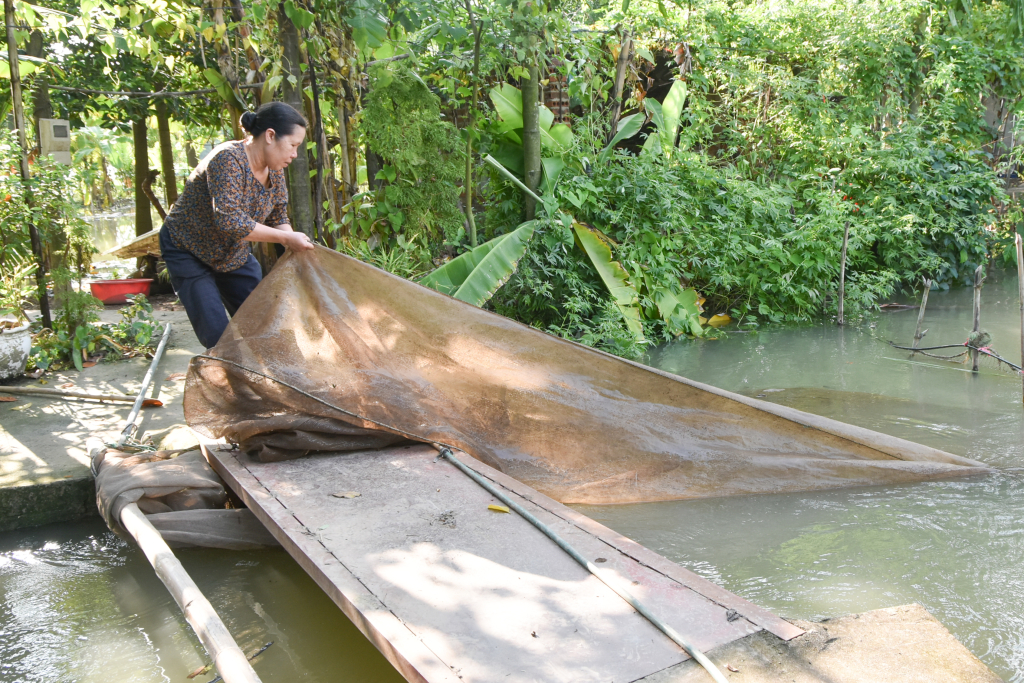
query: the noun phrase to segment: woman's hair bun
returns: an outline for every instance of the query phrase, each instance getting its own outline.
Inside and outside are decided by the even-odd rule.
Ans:
[[[257,117],[255,113],[247,111],[240,116],[240,124],[242,128],[251,133],[253,132],[253,128]]]

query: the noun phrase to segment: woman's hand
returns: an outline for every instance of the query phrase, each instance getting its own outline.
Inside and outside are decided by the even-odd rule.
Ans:
[[[282,244],[293,251],[300,252],[313,249],[314,245],[307,235],[301,232],[296,232],[287,232],[282,236]]]

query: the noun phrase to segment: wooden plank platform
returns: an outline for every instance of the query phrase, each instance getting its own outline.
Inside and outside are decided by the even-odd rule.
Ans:
[[[689,659],[682,650],[519,515],[489,511],[488,505],[499,502],[426,445],[416,445],[358,453],[319,455],[278,463],[259,463],[225,446],[203,448],[215,469],[343,611],[408,681],[495,683],[593,681],[636,682]],[[765,630],[786,641],[804,631],[464,454],[458,454],[467,465],[494,482],[593,561],[614,570],[655,613],[705,651]],[[335,497],[343,492],[359,492],[358,498]]]

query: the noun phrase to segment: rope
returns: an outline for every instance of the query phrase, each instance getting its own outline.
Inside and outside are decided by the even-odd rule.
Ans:
[[[489,482],[455,457],[452,452],[454,447],[406,431],[346,410],[286,382],[233,361],[204,354],[200,354],[194,357],[227,364],[254,375],[270,380],[347,416],[374,424],[382,428],[435,446],[441,455],[474,481],[542,532],[565,552],[618,595],[656,627],[683,649],[709,673],[716,683],[729,683],[721,671],[699,650],[674,629],[650,612],[645,605],[629,592],[604,576],[608,570],[602,570],[581,555],[577,550],[524,508],[496,488]]]
[[[954,344],[929,347],[923,347],[917,348],[897,345],[893,342],[889,341],[887,343],[891,346],[898,349],[919,352],[931,357],[948,359],[957,358],[967,353],[967,350],[959,354],[944,357],[925,353],[923,351],[951,348],[958,348],[967,347],[968,350],[972,350],[993,358],[1009,366],[1018,372],[1023,372],[1021,367],[1003,358],[987,347],[976,347],[967,342],[960,344]]]

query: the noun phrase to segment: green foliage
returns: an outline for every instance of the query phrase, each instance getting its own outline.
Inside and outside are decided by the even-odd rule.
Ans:
[[[436,289],[475,306],[483,306],[515,271],[525,252],[537,226],[534,220],[522,224],[510,233],[499,236],[465,253],[433,271],[420,280],[420,284]]]
[[[64,301],[54,320],[54,330],[41,330],[35,333],[28,368],[56,370],[71,365],[82,371],[86,359],[113,359],[143,354],[153,346],[154,336],[161,331],[161,325],[153,318],[151,305],[143,295],[128,295],[130,303],[120,309],[121,320],[114,324],[100,324],[96,311],[102,309],[102,304],[86,292],[72,291],[65,295]]]
[[[405,225],[425,235],[429,241],[436,244],[455,235],[462,225],[463,217],[458,205],[459,191],[457,185],[462,173],[462,147],[454,126],[441,119],[439,100],[415,73],[402,65],[389,70],[381,69],[375,86],[366,97],[360,127],[370,148],[382,157],[386,165],[378,175],[383,185],[349,208],[343,221],[356,234],[368,239],[374,232],[385,238],[400,233]]]
[[[13,316],[16,322],[20,323],[29,321],[25,309],[29,304],[29,300],[36,291],[35,279],[31,276],[36,272],[37,265],[27,258],[9,254],[8,261],[0,272],[0,318]]]

